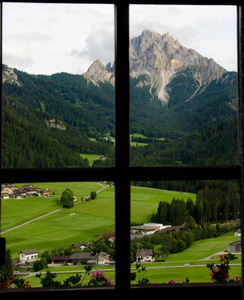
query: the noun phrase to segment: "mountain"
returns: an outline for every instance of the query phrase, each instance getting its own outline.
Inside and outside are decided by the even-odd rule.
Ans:
[[[139,156],[142,165],[194,164],[193,153],[198,153],[196,161],[202,164],[211,162],[232,163],[236,160],[237,154],[231,146],[231,152],[226,146],[231,137],[231,145],[237,145],[237,73],[227,71],[212,60],[202,56],[194,50],[186,48],[167,34],[162,35],[145,29],[139,37],[133,38],[130,42],[130,129],[132,134],[140,134],[147,137],[148,146],[138,149],[132,149],[131,155],[132,165],[138,165]],[[109,157],[104,161],[95,161],[93,165],[112,165],[114,161],[114,147],[109,137],[114,137],[114,66],[110,62],[105,66],[97,59],[82,76],[65,73],[58,73],[50,76],[30,74],[2,65],[2,91],[4,96],[3,115],[3,158],[2,163],[4,167],[26,167],[26,152],[32,159],[28,161],[28,166],[49,167],[87,165],[88,162],[79,157],[81,153],[97,154]],[[54,156],[59,158],[54,161],[52,153],[56,153],[58,149],[63,152]],[[220,151],[218,161],[215,156],[214,149]],[[25,141],[25,147],[19,143],[18,138]],[[47,151],[43,151],[44,144],[49,145]],[[192,142],[192,151],[188,151]],[[71,155],[74,159],[70,160]]]
[[[146,80],[142,81],[138,84],[139,88],[145,85],[149,86],[153,98],[155,94],[162,102],[168,103],[170,97],[166,86],[176,77],[178,76],[178,73],[190,68],[192,71],[192,75],[195,83],[195,87],[189,96],[185,101],[188,101],[197,94],[202,92],[212,81],[220,79],[227,71],[213,60],[203,56],[193,49],[189,49],[183,46],[168,33],[161,35],[153,31],[148,30],[144,30],[140,36],[132,38],[130,41],[129,55],[130,59],[130,76],[136,78],[142,74],[147,75]],[[83,76],[90,79],[95,83],[108,81],[114,86],[114,77],[113,73],[114,69],[114,64],[111,68],[111,62],[106,67],[97,59]]]
[[[162,101],[167,103],[169,99],[169,96],[166,90],[166,87],[172,79],[176,77],[178,72],[185,70],[188,68],[194,68],[193,76],[196,83],[196,88],[192,94],[191,97],[201,90],[201,91],[210,83],[214,80],[221,78],[227,71],[212,60],[204,57],[194,50],[192,49],[188,49],[180,44],[179,42],[169,35],[169,33],[162,35],[152,31],[144,30],[140,36],[132,38],[130,42],[130,75],[136,77],[141,74],[149,74],[148,82],[151,86],[151,89],[156,89],[155,93]],[[189,97],[186,101],[191,99]]]
[[[84,77],[91,80],[94,84],[99,86],[98,82],[99,83],[100,82],[105,83],[103,82],[108,82],[112,85],[114,86],[115,84],[115,77],[113,72],[108,71],[108,69],[99,61],[101,60],[96,60],[89,68],[86,73],[83,74]]]

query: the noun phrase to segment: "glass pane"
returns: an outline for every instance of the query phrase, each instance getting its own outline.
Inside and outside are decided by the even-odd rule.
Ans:
[[[114,52],[114,5],[108,5],[10,3],[3,3],[3,72],[2,76],[3,88],[3,110],[2,127],[3,131],[2,154],[2,168],[47,168],[70,167],[111,166],[114,162],[114,74],[113,70]]]
[[[143,283],[148,284],[165,283],[163,284],[182,283],[218,282],[217,278],[219,274],[217,265],[226,266],[227,260],[231,258],[229,273],[219,277],[220,282],[239,281],[241,274],[241,247],[239,182],[230,180],[228,181],[162,181],[132,182],[131,189],[131,266],[132,279],[131,284]],[[214,264],[213,270],[206,264]]]
[[[238,163],[238,144],[237,115],[238,97],[237,74],[237,14],[235,6],[216,6],[130,5],[130,61],[131,149],[131,165],[135,166],[194,165],[226,165]]]
[[[115,285],[115,214],[114,185],[110,182],[51,182],[47,183],[23,183],[3,184],[1,191],[1,235],[6,238],[6,250],[10,250],[13,263],[13,269],[10,273],[21,277],[33,287],[43,287],[47,281],[48,271],[57,275],[53,280],[64,286],[68,285],[67,277],[78,276],[77,282],[72,282],[71,286]],[[40,271],[45,273],[38,278],[34,275]],[[87,265],[92,269],[86,275]],[[12,287],[17,286],[13,282]],[[100,277],[102,269],[104,271]]]

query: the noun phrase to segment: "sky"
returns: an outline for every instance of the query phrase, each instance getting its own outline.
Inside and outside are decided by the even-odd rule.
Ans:
[[[3,63],[31,74],[44,74],[49,75],[59,72],[67,72],[73,74],[83,74],[96,59],[100,59],[104,65],[114,61],[114,5],[102,4],[54,4],[20,3],[14,3],[3,3],[3,16],[2,39]],[[211,58],[229,71],[237,71],[237,31],[236,6],[183,6],[161,5],[130,5],[130,37],[139,36],[144,29],[153,30],[163,35],[168,32],[184,46],[195,50],[204,56]]]

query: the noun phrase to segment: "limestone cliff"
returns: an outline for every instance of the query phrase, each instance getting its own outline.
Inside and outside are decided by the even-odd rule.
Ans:
[[[3,65],[2,76],[2,83],[6,82],[11,84],[15,84],[19,86],[21,86],[20,81],[19,83],[18,78],[17,76],[12,68],[8,67],[5,65]]]
[[[169,33],[162,35],[152,31],[144,30],[140,36],[131,39],[130,44],[130,75],[134,77],[144,73],[150,75],[151,79],[151,86],[156,89],[156,95],[164,102],[168,102],[169,97],[165,89],[168,83],[176,76],[177,72],[185,68],[194,67],[197,69],[195,76],[196,80],[199,82],[199,86],[205,85],[206,86],[212,81],[221,78],[226,71],[226,70],[216,63],[213,59],[209,59],[201,55],[196,51],[182,46],[179,42],[169,35]]]
[[[188,100],[190,100],[197,92],[201,92],[214,80],[219,80],[227,71],[213,60],[203,56],[193,49],[189,49],[183,46],[168,33],[161,35],[153,31],[148,30],[144,30],[140,36],[132,38],[130,42],[129,57],[130,55],[130,76],[137,77],[142,74],[146,74],[147,80],[138,84],[138,88],[145,85],[150,86],[150,92],[154,91],[152,98],[156,95],[163,102],[167,103],[169,99],[166,87],[175,76],[177,76],[177,73],[187,68],[192,68],[194,73],[194,77],[197,84],[197,89]],[[114,86],[115,79],[114,76],[114,65],[112,66],[110,62],[105,66],[98,60],[96,60],[84,75],[87,78],[97,85],[101,82],[109,82]]]
[[[83,76],[92,81],[94,84],[99,86],[99,82],[108,82],[114,86],[115,84],[115,80],[114,73],[107,70],[105,66],[102,64],[100,60],[96,60],[89,68],[87,72],[83,74]]]

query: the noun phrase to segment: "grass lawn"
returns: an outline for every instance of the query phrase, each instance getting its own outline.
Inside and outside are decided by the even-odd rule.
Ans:
[[[196,194],[190,193],[183,193],[175,191],[172,191],[157,189],[143,187],[139,187],[131,186],[131,221],[136,222],[149,222],[151,217],[152,213],[156,213],[158,207],[159,201],[164,201],[171,202],[174,197],[180,199],[184,199],[185,201],[190,197],[195,203],[196,198]]]
[[[85,196],[89,195],[91,191],[96,191],[102,188],[101,186],[95,182],[76,182],[58,183],[52,182],[50,183],[33,183],[33,185],[41,189],[49,189],[50,191],[54,191],[56,196],[52,196],[51,198],[35,197],[28,197],[21,199],[3,199],[1,203],[1,231],[11,228],[26,222],[37,217],[60,208],[60,207],[57,203],[62,193],[66,188],[70,188],[79,201],[81,198],[81,196]],[[25,184],[16,184],[16,186],[20,187]]]
[[[18,253],[22,250],[35,248],[41,251],[56,249],[62,247],[67,247],[72,244],[78,242],[89,242],[96,238],[94,237],[101,233],[111,232],[115,230],[115,214],[114,191],[114,187],[109,187],[99,194],[95,200],[81,202],[70,209],[64,209],[54,214],[42,218],[24,226],[9,232],[3,234],[7,241],[7,247],[11,250],[13,259],[18,257]],[[102,187],[98,185],[100,189]]]
[[[43,182],[39,183],[26,183],[16,184],[16,186],[20,187],[25,184],[31,184],[41,189],[47,189],[55,192],[55,195],[57,195],[61,196],[62,192],[67,188],[71,189],[73,192],[74,196],[76,196],[80,201],[81,196],[85,196],[89,195],[91,191],[96,191],[102,188],[101,187],[101,186],[95,182],[52,182],[44,183],[46,182]]]
[[[238,237],[233,236],[233,232],[228,232],[225,236],[201,240],[199,241],[193,242],[191,246],[183,251],[179,253],[171,254],[167,257],[166,261],[168,262],[177,261],[184,261],[186,262],[192,260],[197,260],[205,258],[226,248],[229,247],[229,243],[233,242],[239,239],[238,238]]]
[[[96,160],[98,159],[102,156],[104,155],[90,154],[82,154],[84,153],[80,154],[80,156],[84,159],[86,159],[87,158],[89,162],[89,166],[92,166],[95,159]]]
[[[103,233],[111,232],[115,230],[115,212],[114,187],[109,187],[100,192],[95,200],[85,201],[76,205],[71,209],[64,209],[56,213],[35,221],[29,224],[4,234],[7,241],[7,246],[12,252],[13,258],[17,258],[18,254],[21,250],[37,248],[40,251],[51,250],[62,247],[66,247],[76,242],[88,242],[94,240],[96,235]],[[51,211],[58,209],[57,200],[65,188],[70,188],[79,201],[82,196],[88,196],[92,190],[97,191],[102,187],[95,182],[70,182],[60,183],[52,182],[50,183],[32,183],[37,187],[50,190],[55,192],[56,197],[49,198],[27,197],[21,200],[14,200],[8,199],[2,201],[2,231],[23,223]],[[195,194],[183,193],[149,188],[137,187],[131,186],[131,217],[133,222],[149,222],[151,216],[157,209],[159,201],[164,200],[171,201],[173,197],[177,198],[186,199],[190,196],[195,201]],[[16,184],[21,187],[24,184]]]
[[[58,197],[47,198],[33,197],[28,197],[21,199],[2,199],[1,202],[2,215],[1,222],[1,230],[3,231],[10,228],[17,226],[39,216],[55,210],[61,207],[57,203]]]
[[[81,277],[81,281],[83,280],[84,276],[85,273],[79,273],[77,270],[77,273],[57,273],[56,272],[57,276],[54,280],[58,280],[58,281],[62,282],[66,279],[71,276],[76,276],[74,275],[79,274],[83,277]],[[98,266],[100,267],[95,269],[97,269],[104,270],[104,271],[106,278],[112,278],[112,281],[115,285],[115,272],[114,270],[112,271],[108,269],[107,270],[102,266]],[[32,276],[25,279],[26,281],[30,281],[31,288],[32,287],[41,287],[40,280],[41,279],[34,276]],[[84,280],[83,284],[81,285],[87,285],[90,279],[91,275],[87,275]],[[48,269],[52,272],[54,271],[50,268]],[[95,268],[93,268],[94,271]],[[42,278],[44,276],[43,274]]]
[[[152,284],[156,282],[161,283],[166,283],[172,279],[177,281],[177,283],[181,283],[185,282],[187,276],[189,278],[190,282],[190,283],[211,282],[210,270],[206,267],[183,267],[181,268],[169,268],[165,269],[159,268],[151,269],[147,269],[147,271],[145,274]],[[231,266],[230,271],[230,277],[233,278],[237,276],[241,276],[241,266]]]

